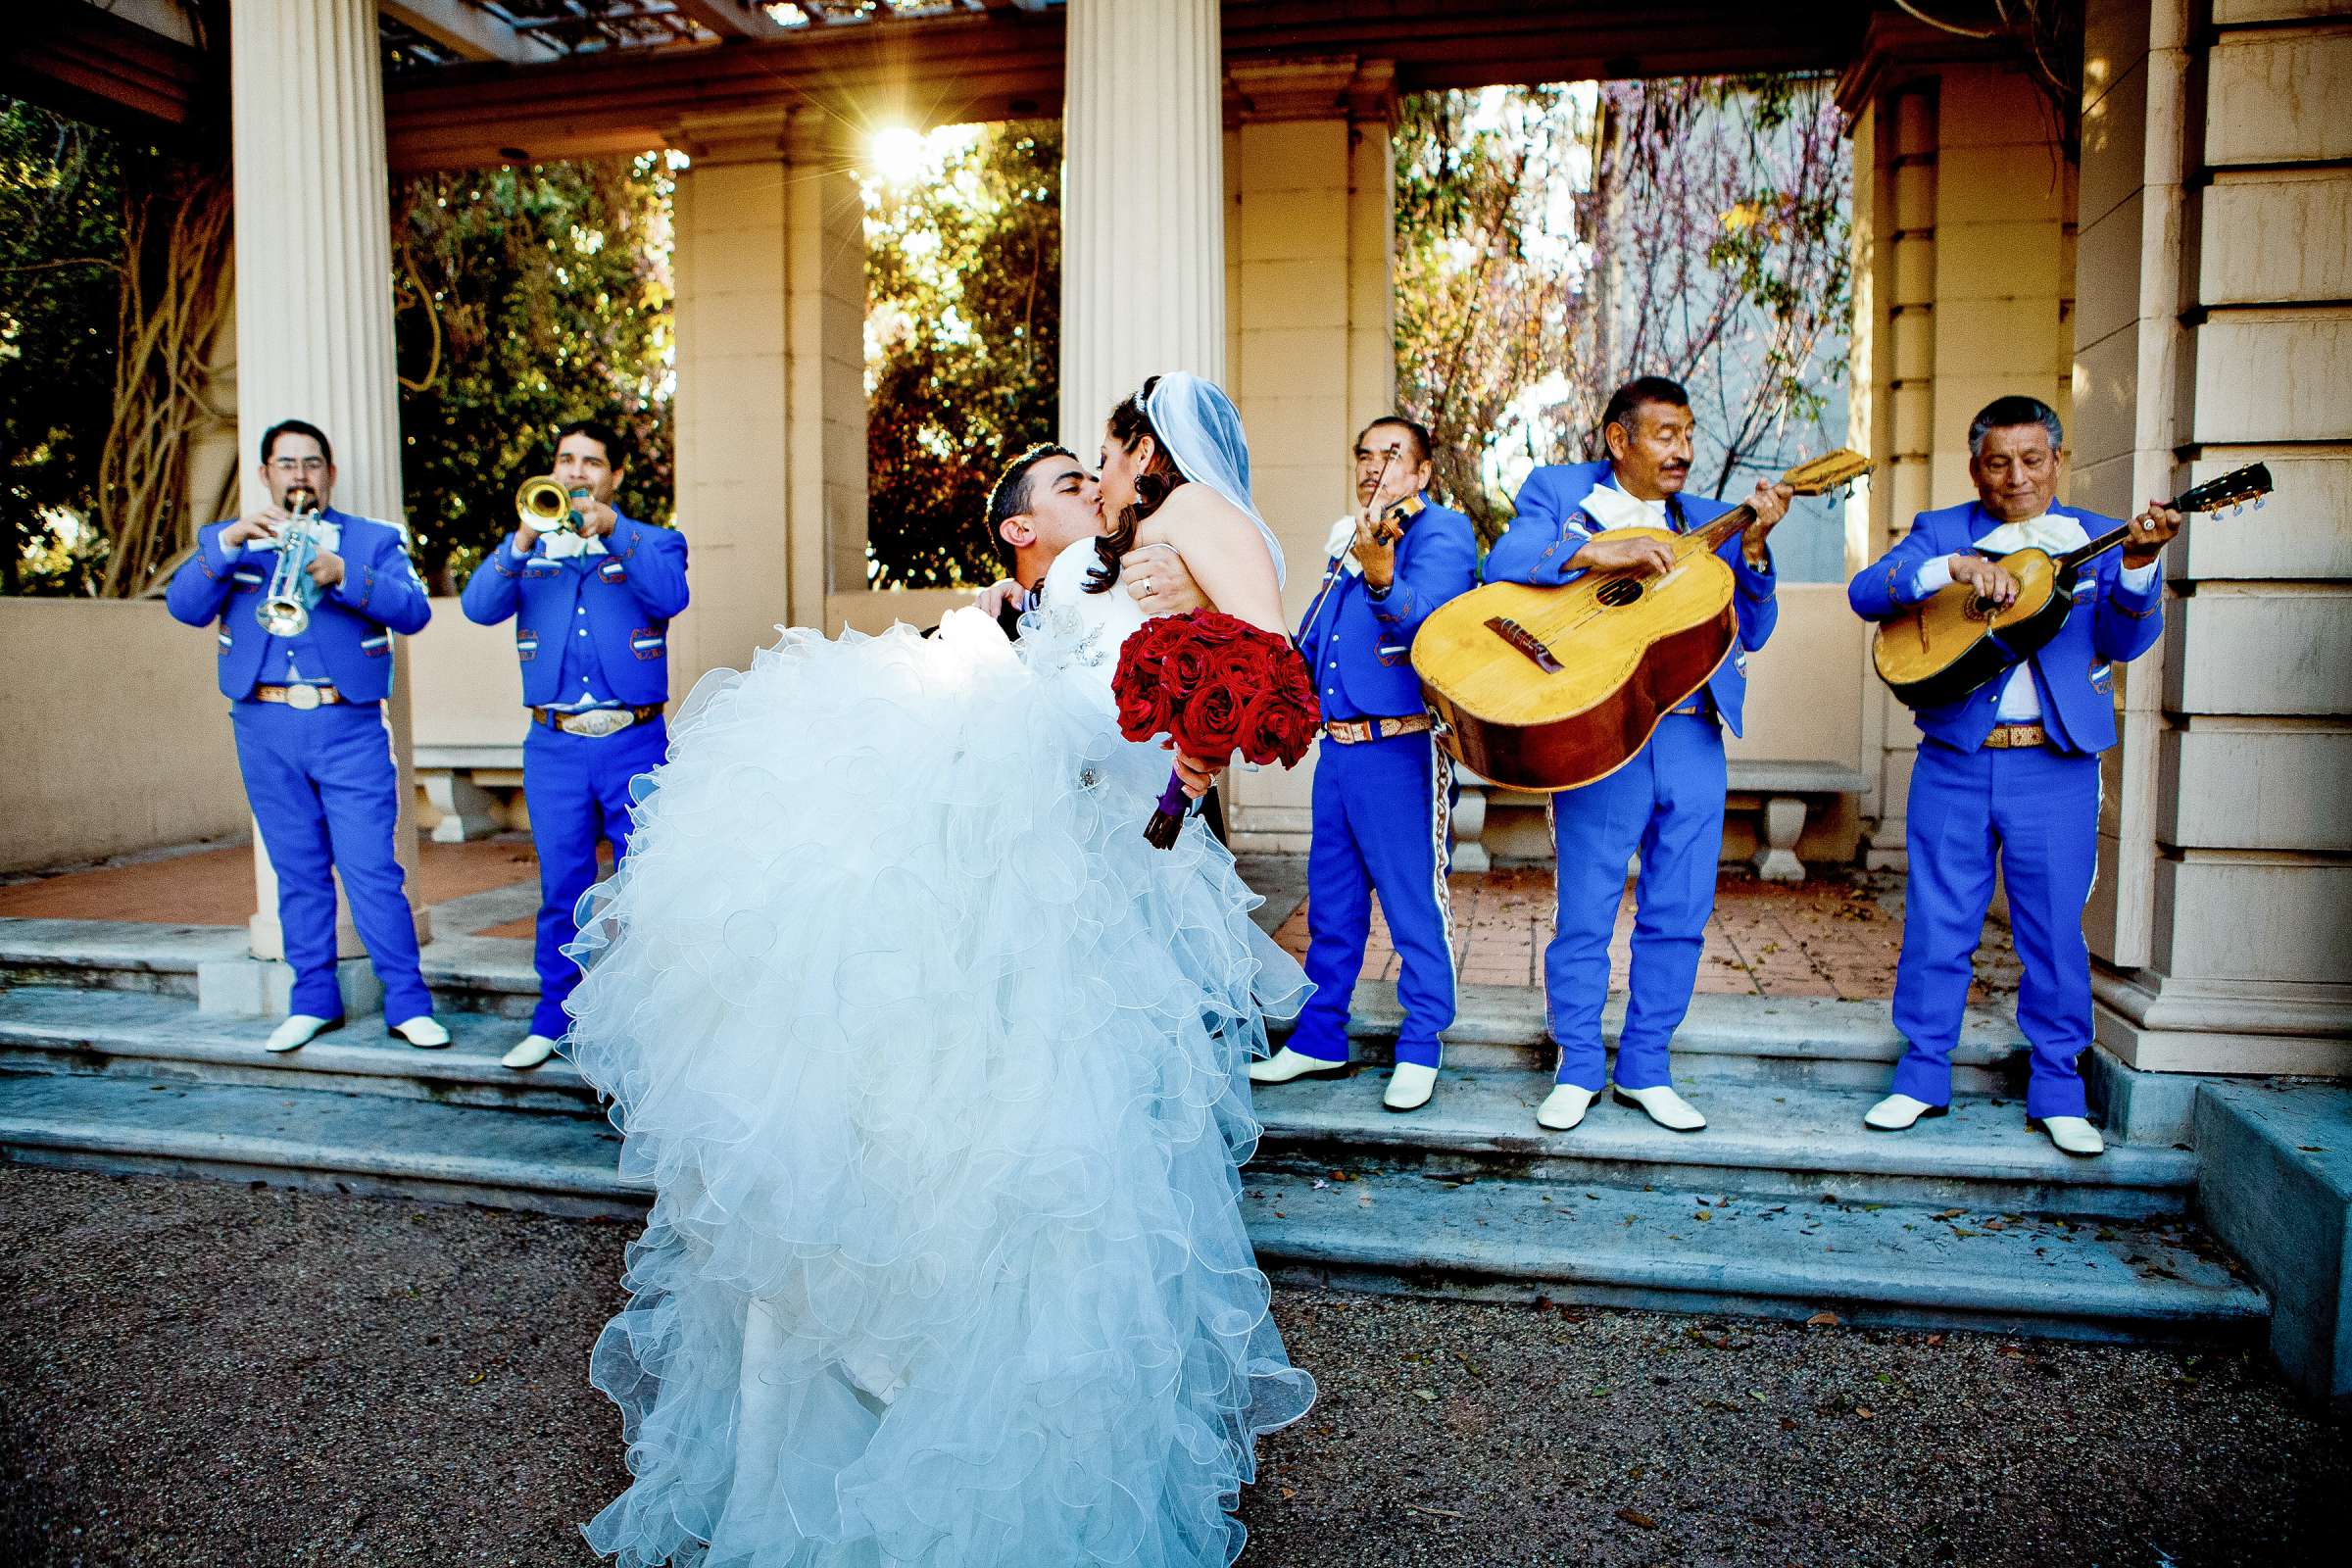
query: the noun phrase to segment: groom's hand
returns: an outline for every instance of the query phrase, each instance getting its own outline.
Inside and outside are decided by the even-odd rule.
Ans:
[[[1119,558],[1120,580],[1147,617],[1187,612],[1207,607],[1208,602],[1174,548],[1161,542],[1141,545]]]

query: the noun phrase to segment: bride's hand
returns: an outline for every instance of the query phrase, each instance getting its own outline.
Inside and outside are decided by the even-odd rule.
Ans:
[[[1227,764],[1223,762],[1213,763],[1177,752],[1175,756],[1175,770],[1185,794],[1191,798],[1198,799],[1205,795],[1214,785]]]
[[[973,600],[973,607],[992,618],[997,618],[1008,605],[1017,605],[1026,592],[1016,580],[1003,579],[976,593]]]

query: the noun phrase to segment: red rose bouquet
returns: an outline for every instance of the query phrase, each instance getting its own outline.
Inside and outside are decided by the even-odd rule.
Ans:
[[[1294,646],[1285,638],[1219,612],[1204,610],[1150,621],[1123,642],[1113,682],[1120,731],[1131,742],[1167,735],[1182,754],[1212,762],[1228,760],[1237,752],[1250,763],[1294,766],[1304,758],[1321,719],[1311,675]],[[1173,776],[1145,831],[1150,842],[1163,850],[1175,845],[1187,805],[1180,777]]]

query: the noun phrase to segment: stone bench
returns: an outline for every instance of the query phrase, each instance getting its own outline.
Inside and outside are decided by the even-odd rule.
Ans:
[[[1799,882],[1805,878],[1804,866],[1795,852],[1814,800],[1860,794],[1866,786],[1862,774],[1848,764],[1817,760],[1752,760],[1734,758],[1728,765],[1727,808],[1759,812],[1759,849],[1750,862],[1760,880]],[[1460,791],[1452,814],[1454,870],[1478,874],[1493,867],[1493,855],[1483,841],[1492,807],[1542,808],[1545,795],[1493,784],[1466,768],[1456,767]]]
[[[414,748],[414,773],[429,804],[441,813],[430,833],[432,843],[462,843],[493,836],[509,825],[502,817],[502,800],[493,791],[519,793],[522,783],[522,746],[515,744],[420,745]]]

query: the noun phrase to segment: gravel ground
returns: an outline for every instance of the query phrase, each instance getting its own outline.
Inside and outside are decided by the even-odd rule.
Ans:
[[[2341,1561],[2352,1455],[2342,1425],[2296,1403],[2258,1352],[2082,1346],[1285,1291],[1276,1302],[1297,1358],[1322,1381],[1315,1412],[1263,1446],[1245,1565],[1594,1565],[2078,1564],[2113,1568]],[[575,1527],[625,1483],[614,1412],[581,1381],[588,1346],[611,1308],[627,1226],[157,1178],[117,1178],[0,1166],[0,1562],[33,1565],[589,1564]]]

